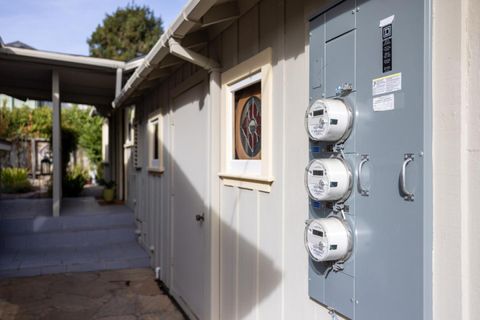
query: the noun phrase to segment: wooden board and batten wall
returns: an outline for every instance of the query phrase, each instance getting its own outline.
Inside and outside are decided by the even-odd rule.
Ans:
[[[303,243],[304,222],[308,214],[308,203],[303,181],[303,170],[308,161],[308,140],[303,126],[305,109],[308,103],[308,19],[323,6],[326,2],[293,0],[264,0],[260,1],[238,1],[242,15],[222,32],[209,41],[208,47],[202,53],[218,60],[224,72],[249,59],[266,49],[271,50],[271,96],[270,143],[271,153],[271,184],[268,190],[253,190],[247,187],[225,185],[209,163],[221,157],[219,146],[212,142],[220,142],[220,125],[218,110],[212,110],[209,92],[209,74],[198,67],[185,63],[167,79],[146,93],[135,105],[135,120],[137,124],[138,167],[130,165],[131,159],[123,159],[128,168],[122,177],[128,180],[125,192],[126,202],[135,211],[140,241],[151,254],[151,266],[160,269],[160,278],[170,289],[181,305],[192,318],[211,319],[329,319],[328,310],[308,298],[308,259]],[[163,149],[163,171],[150,171],[148,161],[148,118],[155,113],[160,113]],[[214,215],[219,216],[218,242],[213,247],[209,220]],[[196,221],[196,216],[204,214],[205,220],[202,224]],[[196,249],[205,251],[203,255],[195,254]],[[219,265],[211,266],[216,257]],[[218,190],[218,196],[212,195],[212,190]],[[201,228],[205,234],[195,234]]]

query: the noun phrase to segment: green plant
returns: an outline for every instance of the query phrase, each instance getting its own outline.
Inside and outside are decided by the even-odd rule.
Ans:
[[[103,185],[104,181],[104,164],[100,162],[100,163],[97,164],[96,169],[95,179],[97,184],[99,185]]]
[[[5,168],[0,171],[0,190],[5,193],[21,193],[28,192],[32,190],[32,186],[28,178],[28,170],[24,168]]]
[[[116,185],[115,181],[111,180],[106,181],[104,180],[103,179],[102,183],[104,187],[103,194],[103,199],[108,203],[112,202],[114,200],[115,194],[115,185]]]
[[[99,116],[91,116],[92,107],[79,108],[76,104],[69,108],[62,108],[62,144],[64,164],[64,169],[68,162],[70,153],[76,150],[78,146],[85,150],[90,162],[94,165],[98,165],[101,161],[102,135],[102,127],[103,119]],[[13,141],[25,138],[46,138],[51,140],[52,126],[52,109],[45,106],[33,109],[26,106],[11,109],[4,106],[0,108],[0,138],[9,139]]]
[[[75,197],[80,195],[89,177],[88,172],[84,169],[78,166],[68,169],[66,174],[63,179],[63,195],[69,197]]]
[[[111,189],[115,188],[116,184],[115,181],[111,180],[107,181],[105,181],[103,182],[103,186],[107,189]]]
[[[91,163],[98,166],[101,162],[102,152],[102,130],[103,118],[96,116],[92,116],[87,118],[85,122],[79,131],[79,146],[85,150],[87,154],[87,156]]]

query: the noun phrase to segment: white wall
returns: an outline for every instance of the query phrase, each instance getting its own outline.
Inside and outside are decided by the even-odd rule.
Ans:
[[[308,142],[302,125],[305,107],[308,103],[308,44],[306,40],[309,18],[324,2],[304,0],[264,0],[257,4],[253,1],[242,2],[243,15],[210,43],[210,53],[218,58],[225,70],[269,47],[273,48],[273,90],[274,182],[270,193],[225,186],[220,186],[220,319],[331,319],[326,310],[308,298],[307,255],[303,247],[303,229],[308,210],[308,204],[303,184],[303,175],[290,170],[308,162]],[[475,213],[475,197],[480,194],[480,109],[475,99],[480,87],[480,42],[480,2],[476,0],[451,1],[447,0],[433,0],[433,156],[434,194],[433,319],[475,319],[480,313],[480,277],[476,271],[480,265],[480,234],[476,231],[480,226],[480,216]],[[137,114],[140,119],[139,135],[141,170],[136,173],[137,193],[129,195],[136,198],[135,212],[142,232],[141,240],[147,248],[153,245],[152,266],[162,266],[162,278],[168,282],[169,252],[169,165],[167,157],[165,164],[166,171],[161,175],[149,174],[146,169],[146,121],[150,112],[160,109],[164,112],[164,138],[168,152],[169,131],[169,91],[182,83],[199,69],[187,64],[176,71],[167,81],[145,95],[137,107]]]
[[[480,22],[478,18],[480,11],[480,2],[476,0],[451,1],[445,0],[433,0],[433,145],[434,227],[433,286],[434,319],[478,319],[480,312],[480,277],[478,272],[480,265],[480,218],[476,201],[480,193],[480,107],[478,103],[478,93],[480,89]]]

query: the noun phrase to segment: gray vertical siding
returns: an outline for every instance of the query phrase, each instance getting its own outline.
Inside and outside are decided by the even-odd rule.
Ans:
[[[308,65],[306,33],[309,8],[322,5],[298,0],[241,1],[242,16],[212,40],[204,52],[220,60],[223,70],[227,70],[268,47],[272,47],[273,57],[273,142],[273,175],[275,179],[270,193],[222,185],[218,178],[210,183],[220,183],[220,313],[220,319],[327,319],[327,311],[307,298],[307,258],[303,245],[303,232],[308,203],[303,184],[304,167],[308,161],[308,140],[303,128],[304,112],[308,102]],[[171,256],[170,229],[171,165],[168,151],[172,148],[170,118],[171,98],[168,93],[197,72],[199,68],[185,63],[165,81],[153,88],[137,103],[136,114],[139,124],[139,150],[141,171],[129,166],[136,185],[136,192],[129,192],[128,197],[135,197],[135,213],[141,234],[141,242],[147,248],[154,247],[151,257],[152,267],[162,267],[161,278],[169,285],[169,268]],[[164,154],[165,173],[152,175],[147,169],[147,120],[150,113],[161,108],[163,114]],[[134,203],[133,199],[128,198],[127,203]]]

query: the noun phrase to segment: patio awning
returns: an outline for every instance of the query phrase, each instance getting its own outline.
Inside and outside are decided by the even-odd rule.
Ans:
[[[129,63],[105,59],[20,48],[2,44],[0,48],[0,92],[22,100],[29,99],[50,101],[52,97],[52,71],[57,71],[59,75],[61,102],[94,105],[102,116],[108,114],[111,108],[111,103],[115,97],[117,70],[122,73],[128,72]],[[133,62],[138,66],[138,61]]]

